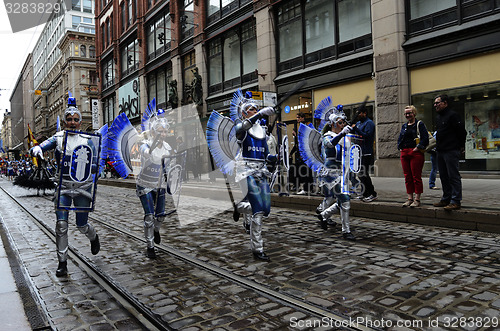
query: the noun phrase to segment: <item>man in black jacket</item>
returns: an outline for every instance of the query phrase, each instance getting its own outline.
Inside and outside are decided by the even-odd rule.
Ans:
[[[435,207],[444,207],[445,210],[456,210],[461,208],[462,192],[462,186],[461,177],[459,171],[459,161],[461,153],[465,146],[466,132],[464,123],[458,114],[449,108],[449,99],[447,95],[439,95],[435,98],[434,105],[437,113],[436,122],[437,131],[436,136],[439,173],[442,185],[443,194],[440,202],[434,204]]]

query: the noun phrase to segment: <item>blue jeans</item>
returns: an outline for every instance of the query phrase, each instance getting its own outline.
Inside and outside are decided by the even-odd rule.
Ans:
[[[59,199],[59,206],[71,206],[72,199],[75,207],[86,207],[86,208],[90,207],[91,202],[88,198],[83,196],[79,196],[72,198],[66,195],[61,195]],[[88,212],[84,212],[76,211],[76,225],[79,227],[86,226],[88,219]],[[64,220],[68,221],[68,216],[69,214],[68,210],[56,210],[56,216],[57,220]]]
[[[440,176],[443,192],[442,201],[453,203],[460,204],[462,197],[462,186],[461,177],[459,172],[459,168],[460,150],[453,150],[451,151],[439,151],[437,155],[438,157],[438,163]]]
[[[435,187],[435,183],[438,170],[438,160],[436,152],[432,152],[431,154],[430,152],[431,169],[429,177],[429,188],[431,188]]]

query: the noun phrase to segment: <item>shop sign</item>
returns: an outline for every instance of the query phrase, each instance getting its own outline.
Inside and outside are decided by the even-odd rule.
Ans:
[[[139,86],[139,82],[138,77],[130,82],[119,88],[118,92],[119,108],[119,113],[125,113],[129,119],[133,119],[139,117],[141,112],[140,111]]]

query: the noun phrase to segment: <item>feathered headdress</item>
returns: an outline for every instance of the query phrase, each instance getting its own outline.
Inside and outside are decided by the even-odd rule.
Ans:
[[[336,107],[332,104],[332,100],[330,96],[328,96],[321,101],[316,109],[314,114],[314,118],[319,119],[320,123],[317,130],[321,132],[325,125],[328,124],[334,125],[339,119],[347,119],[343,111],[343,107],[340,105]]]
[[[251,92],[247,92],[245,97],[242,92],[239,88],[233,95],[230,106],[230,117],[233,122],[235,122],[238,120],[242,120],[243,116],[247,114],[248,109],[253,108],[258,109],[258,105],[256,101],[252,97]]]
[[[156,99],[154,98],[148,105],[143,114],[141,124],[141,128],[143,132],[148,130],[157,131],[161,127],[168,130],[170,126],[168,122],[167,118],[164,117],[164,113],[165,113],[163,109],[156,109]]]
[[[82,119],[82,116],[80,112],[76,106],[76,100],[72,95],[70,91],[68,91],[68,102],[67,104],[68,106],[65,111],[63,121],[66,122],[66,116],[69,115],[73,116],[74,114],[78,114],[80,119]]]

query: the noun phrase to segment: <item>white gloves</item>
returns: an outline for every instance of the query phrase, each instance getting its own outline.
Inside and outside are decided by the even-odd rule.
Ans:
[[[352,130],[352,128],[348,125],[344,127],[340,133],[340,134],[345,135],[351,132]]]
[[[39,157],[43,158],[43,152],[40,146],[34,146],[31,150],[31,155],[34,157],[41,156]]]
[[[270,116],[275,114],[275,111],[273,107],[264,107],[266,108],[262,108],[259,112],[260,115],[265,116]]]

